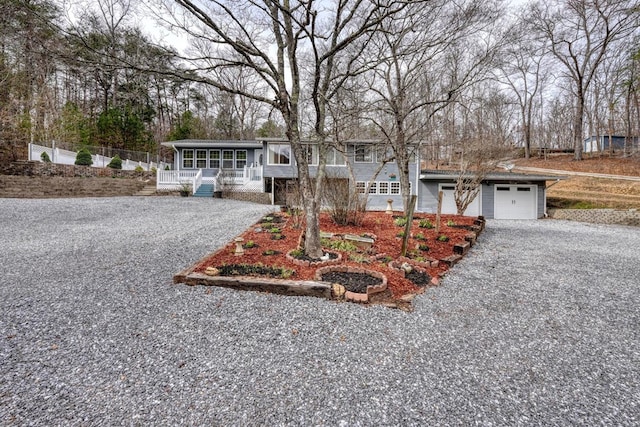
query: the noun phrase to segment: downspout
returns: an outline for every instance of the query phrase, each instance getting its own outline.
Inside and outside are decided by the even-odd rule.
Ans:
[[[176,171],[178,171],[180,170],[179,165],[180,164],[179,160],[179,151],[176,149],[175,144],[172,144],[172,147],[174,151],[175,151],[177,156],[176,157],[174,161],[174,163],[176,167]]]

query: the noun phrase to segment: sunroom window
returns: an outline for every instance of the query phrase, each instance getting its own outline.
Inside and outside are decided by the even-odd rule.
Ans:
[[[190,168],[194,168],[194,150],[192,149],[184,149],[183,152],[182,167],[186,169]]]
[[[289,144],[285,143],[268,143],[268,165],[291,165],[291,149]]]

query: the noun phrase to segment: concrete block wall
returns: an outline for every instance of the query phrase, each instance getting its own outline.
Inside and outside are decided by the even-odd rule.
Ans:
[[[22,176],[0,175],[0,197],[19,198],[51,198],[74,197],[97,197],[130,196],[136,194],[145,187],[146,183],[140,180],[112,178],[91,177],[85,178],[51,177]]]
[[[17,161],[5,165],[0,169],[0,173],[5,175],[28,176],[41,176],[78,177],[105,177],[156,179],[155,173],[150,171],[139,172],[128,170],[122,170],[107,168],[95,168],[87,166],[81,166],[39,162],[37,161]]]
[[[551,218],[568,220],[592,223],[640,226],[640,211],[633,209],[628,210],[606,209],[549,209],[548,213]]]
[[[4,165],[0,171],[0,197],[23,198],[87,197],[97,197],[128,196],[136,194],[155,178],[154,173],[95,168],[84,166],[67,165],[37,162],[19,161]]]

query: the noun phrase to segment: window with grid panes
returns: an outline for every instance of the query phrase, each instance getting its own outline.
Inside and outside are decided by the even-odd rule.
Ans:
[[[222,167],[225,169],[233,169],[234,167],[234,151],[232,150],[223,150],[222,153]]]
[[[183,163],[182,167],[185,168],[194,168],[194,150],[192,149],[187,149],[183,150],[183,156],[182,163]]]
[[[378,194],[384,195],[389,194],[389,183],[384,181],[382,181],[378,183]]]
[[[209,168],[215,169],[219,169],[220,167],[220,150],[210,150],[209,153]]]
[[[238,150],[235,152],[236,158],[236,169],[244,169],[247,163],[247,151],[245,150]]]
[[[203,150],[196,150],[196,168],[200,169],[202,168],[206,168],[207,164],[207,150],[205,149]]]

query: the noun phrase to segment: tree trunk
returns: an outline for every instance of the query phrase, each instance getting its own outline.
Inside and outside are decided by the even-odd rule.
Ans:
[[[577,98],[577,102],[576,109],[573,126],[574,128],[574,160],[584,160],[582,155],[583,151],[582,130],[583,126],[584,104],[585,102],[583,94],[579,94]]]

